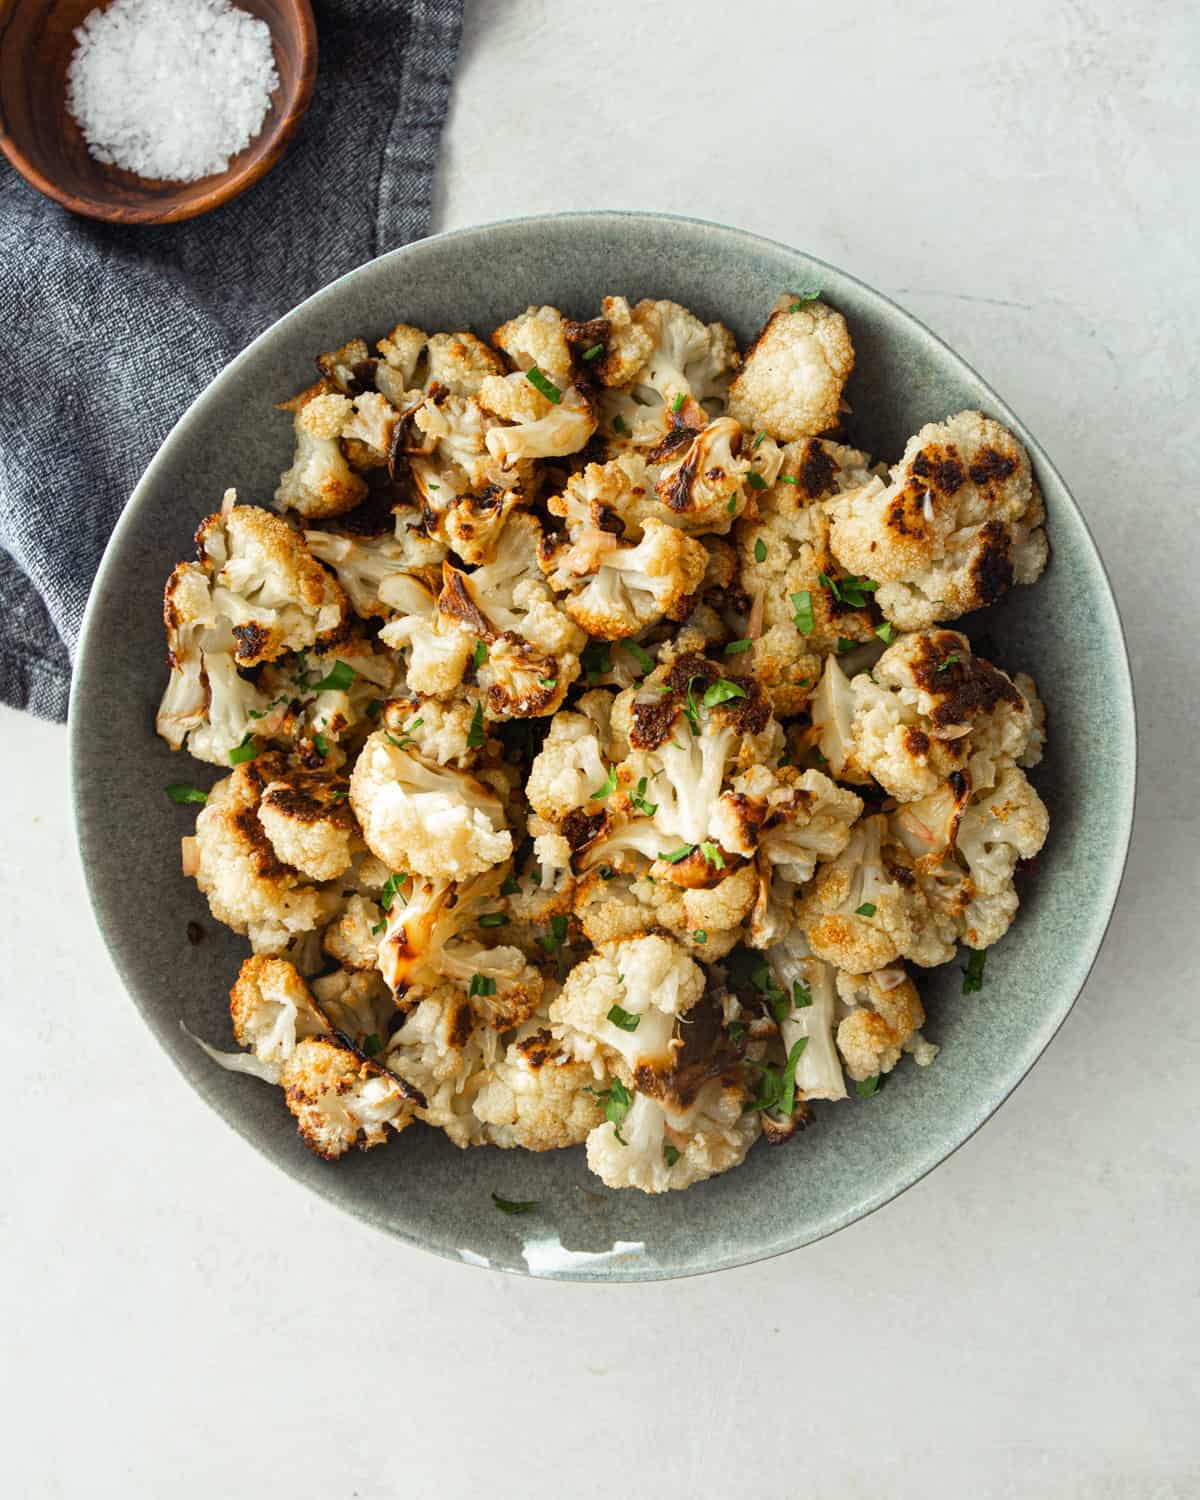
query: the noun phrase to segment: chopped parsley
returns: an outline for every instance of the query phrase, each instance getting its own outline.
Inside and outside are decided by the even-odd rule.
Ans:
[[[714,843],[706,841],[699,845],[700,850],[706,862],[717,869],[725,869],[725,860],[719,847]]]
[[[537,679],[538,685],[546,689],[554,689],[557,685],[557,678],[539,678]]]
[[[727,513],[731,515],[735,514],[737,506],[736,497],[729,499],[726,505]]]
[[[890,644],[894,638],[895,632],[895,627],[890,621],[886,621],[875,629],[876,636],[886,644]]]
[[[619,644],[633,656],[644,674],[648,673],[654,669],[654,660],[646,650],[638,643],[632,640],[623,640]]]
[[[648,785],[648,778],[643,776],[638,781],[635,792],[630,797],[631,805],[648,817],[653,817],[658,807],[658,803],[651,803],[646,800],[646,792]]]
[[[467,736],[467,744],[469,748],[480,748],[484,743],[483,712],[481,703],[477,701]]]
[[[312,685],[310,690],[316,693],[327,691],[335,691],[346,692],[351,685],[356,675],[353,668],[343,661],[337,660],[327,675]]]
[[[778,478],[778,482],[794,486],[798,486],[800,482],[799,478],[795,476],[781,474]]]
[[[500,888],[500,894],[505,896],[521,894],[521,887],[514,875],[510,872],[505,878]]]
[[[812,633],[814,629],[814,617],[812,601],[812,595],[810,590],[803,590],[792,593],[790,597],[795,611],[793,619],[794,625],[801,634],[807,635]]]
[[[580,657],[580,661],[585,673],[586,680],[590,683],[599,681],[601,677],[610,673],[612,669],[610,648],[608,643],[592,641],[586,646]]]
[[[940,673],[947,670],[951,666],[960,661],[960,655],[957,653],[951,653],[942,660],[936,668],[936,672]]]
[[[382,932],[383,932],[386,926],[386,921],[381,919],[382,920],[371,926],[370,931],[372,936],[376,936]]]
[[[665,1164],[669,1168],[673,1167],[679,1159],[680,1153],[678,1149],[669,1143],[664,1143],[663,1152],[663,1156]]]
[[[755,560],[760,563],[764,562],[766,558],[766,546],[762,538],[757,538],[753,548]]]
[[[765,430],[760,430],[753,439],[751,446],[752,449],[757,448],[765,439],[767,435]]]
[[[641,1019],[640,1014],[628,1012],[619,1005],[614,1004],[607,1013],[607,1018],[610,1023],[622,1030],[631,1033],[637,1030]]]
[[[615,1079],[607,1090],[599,1091],[588,1088],[604,1106],[606,1120],[613,1124],[615,1137],[622,1145],[626,1144],[620,1133],[620,1128],[629,1112],[633,1102],[631,1093],[619,1079]]]
[[[797,980],[793,981],[792,992],[792,999],[793,1009],[801,1009],[811,1007],[813,1002],[809,987]]]
[[[470,979],[468,989],[468,998],[495,996],[497,989],[496,980],[492,977],[475,972]]]
[[[165,789],[168,796],[172,801],[178,804],[189,804],[193,803],[204,805],[207,801],[207,793],[191,784],[183,783],[169,784]]]
[[[328,742],[323,733],[319,732],[314,735],[313,740],[314,747],[320,756],[324,758],[328,755],[329,749]]]
[[[876,913],[877,908],[875,904],[870,902],[864,902],[856,909],[855,914],[866,918],[873,917]]]
[[[735,682],[728,679],[718,678],[705,692],[702,701],[702,706],[707,709],[711,709],[725,702],[747,696],[745,689]]]
[[[875,592],[879,586],[877,582],[869,578],[852,575],[842,579],[835,579],[824,573],[820,573],[819,578],[822,585],[832,593],[834,599],[849,605],[854,608],[864,608],[866,604],[866,594]]]
[[[684,392],[678,392],[674,398],[672,404],[671,409],[673,413],[678,413],[682,408],[686,399]]]
[[[730,1040],[733,1046],[741,1047],[746,1028],[744,1023],[738,1020],[730,1022],[727,1029]]]
[[[703,945],[707,943],[707,932],[702,929],[696,929],[692,934],[694,941],[698,944]]]
[[[677,864],[689,856],[694,851],[695,845],[685,845],[669,853],[659,852],[658,860],[672,864]]]
[[[473,666],[477,669],[487,660],[488,654],[487,644],[481,639],[477,639],[474,649],[472,658]]]
[[[739,639],[726,644],[724,648],[724,653],[726,656],[740,654],[749,651],[754,643],[749,639]]]
[[[969,955],[967,963],[962,970],[963,976],[962,991],[964,995],[981,991],[983,982],[983,976],[986,959],[986,950],[972,950]]]
[[[617,771],[615,766],[610,768],[605,782],[595,791],[590,794],[589,800],[605,800],[617,790]]]
[[[582,357],[584,361],[592,361],[599,357],[604,351],[605,346],[601,343],[597,343],[584,351]]]
[[[372,1057],[383,1051],[383,1042],[377,1033],[373,1033],[364,1038],[360,1049],[365,1056]]]
[[[547,953],[553,953],[562,946],[567,936],[568,924],[566,916],[561,914],[551,915],[550,922],[551,931],[549,935],[538,938],[539,944]]]
[[[229,751],[229,763],[234,766],[253,760],[258,752],[258,747],[255,745],[253,735],[248,732],[239,745]]]
[[[509,919],[506,914],[499,912],[489,912],[481,915],[478,920],[478,925],[482,928],[495,928],[506,924]]]
[[[751,1106],[755,1110],[776,1112],[788,1117],[792,1114],[795,1104],[795,1074],[799,1060],[807,1045],[808,1037],[801,1037],[793,1045],[782,1070],[778,1070],[767,1064],[755,1062],[749,1064],[761,1070],[758,1093]]]
[[[844,654],[854,649],[857,643],[852,639],[841,636],[839,636],[837,644],[837,650],[838,654]]]
[[[562,391],[534,363],[526,373],[526,380],[545,397],[554,404],[560,404],[562,397]]]
[[[622,417],[619,414],[614,417],[613,424],[613,430],[620,435],[627,431],[626,425]]]
[[[746,481],[753,489],[762,491],[768,489],[768,484],[762,475],[754,470],[749,470],[745,476]],[[762,545],[760,542],[756,544],[756,556],[757,554],[757,547]],[[762,561],[761,557],[757,560]]]
[[[383,706],[384,700],[380,698],[373,698],[367,705],[366,710],[367,716],[373,719],[378,716]]]
[[[495,1207],[501,1212],[508,1215],[519,1215],[531,1212],[539,1207],[540,1200],[509,1200],[502,1197],[493,1191],[491,1197]]]
[[[789,314],[800,311],[805,304],[818,300],[821,295],[821,289],[806,288],[796,294],[796,300],[791,303],[788,309]]]
[[[383,885],[379,899],[379,904],[384,912],[389,912],[395,899],[399,899],[402,906],[408,904],[401,890],[401,886],[407,881],[408,877],[406,873],[401,872],[391,874]]]
[[[856,1082],[855,1087],[856,1094],[860,1097],[867,1098],[874,1096],[879,1090],[881,1083],[880,1075],[877,1074]]]

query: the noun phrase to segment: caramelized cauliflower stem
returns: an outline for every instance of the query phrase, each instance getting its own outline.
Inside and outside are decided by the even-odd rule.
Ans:
[[[457,1147],[539,1151],[579,1147],[605,1187],[677,1192],[737,1166],[755,1144],[791,1141],[831,1103],[874,1094],[886,1073],[936,1058],[914,974],[1001,939],[1049,834],[1049,814],[1029,776],[1045,752],[1048,719],[1028,662],[1008,661],[1003,630],[950,625],[1040,575],[1048,556],[1044,509],[1029,457],[1015,436],[983,412],[931,413],[897,458],[861,447],[872,412],[853,409],[853,330],[816,287],[783,291],[749,345],[672,300],[610,294],[589,310],[533,303],[493,329],[432,331],[382,315],[374,345],[359,333],[315,356],[316,379],[280,408],[292,423],[293,453],[273,495],[223,498],[165,584],[167,679],[156,724],[167,745],[220,769],[211,788],[173,783],[184,875],[249,949],[229,996],[233,1042],[200,1042],[214,1062],[279,1088],[306,1145],[325,1160],[380,1144],[411,1126],[442,1131]],[[965,993],[981,987],[980,954],[966,968]]]

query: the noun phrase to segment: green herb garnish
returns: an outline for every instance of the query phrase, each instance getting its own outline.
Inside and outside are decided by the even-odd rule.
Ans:
[[[329,749],[328,741],[322,732],[317,732],[313,738],[314,747],[320,756],[324,758],[328,755]]]
[[[749,639],[739,639],[725,644],[724,651],[725,656],[740,654],[748,651],[752,648],[753,642]]]
[[[702,929],[696,929],[692,935],[695,942],[701,945],[707,944],[707,932]]]
[[[791,594],[790,598],[794,608],[793,622],[798,631],[806,636],[814,631],[814,619],[811,590],[802,590]]]
[[[686,399],[684,392],[678,392],[674,398],[672,404],[671,409],[673,413],[678,413],[682,408]]]
[[[658,808],[658,804],[648,802],[645,796],[648,784],[648,778],[642,776],[637,783],[636,791],[631,795],[630,801],[633,807],[648,817],[653,817]]]
[[[760,430],[753,439],[751,446],[752,449],[756,449],[765,439],[767,435],[765,430]]]
[[[878,1092],[881,1085],[880,1075],[877,1074],[856,1082],[855,1087],[856,1094],[860,1097],[865,1098],[872,1097]]]
[[[746,481],[753,489],[761,491],[766,490],[768,486],[767,482],[761,474],[754,470],[749,470],[745,476]],[[757,545],[761,545],[760,541]],[[762,561],[761,557],[758,561]]]
[[[972,950],[969,954],[967,963],[963,969],[963,976],[962,991],[964,995],[981,991],[986,957],[986,950]]]
[[[674,851],[668,853],[660,852],[658,856],[658,860],[672,864],[677,864],[689,856],[696,846],[685,845]]]
[[[406,873],[401,872],[389,875],[382,888],[379,899],[379,904],[384,912],[389,912],[395,899],[399,899],[403,907],[407,903],[400,887],[407,881],[408,877]]]
[[[500,888],[500,894],[505,896],[514,895],[519,895],[521,892],[521,887],[514,875],[510,872],[505,878]]]
[[[793,982],[792,991],[793,1009],[801,1009],[810,1007],[813,1003],[810,988],[798,980]]]
[[[764,562],[766,558],[766,546],[763,539],[759,538],[755,540],[753,552],[756,561],[760,563]]]
[[[495,995],[497,991],[496,980],[492,977],[483,975],[477,972],[472,974],[469,982],[468,993],[468,998],[481,997],[490,997]]]
[[[495,928],[506,924],[509,919],[506,914],[499,912],[489,912],[481,915],[478,920],[478,925],[482,928]]]
[[[480,748],[484,743],[483,712],[481,703],[477,702],[468,732],[467,739],[468,748]]]
[[[718,678],[705,692],[702,701],[702,706],[707,709],[711,709],[725,702],[747,696],[745,689],[735,682],[728,679]]]
[[[610,768],[605,781],[597,790],[590,794],[589,800],[605,800],[617,790],[617,771],[615,766]]]
[[[327,690],[344,692],[348,690],[354,680],[355,674],[354,669],[343,661],[337,660],[327,675],[312,685],[310,690],[316,694]]]
[[[632,640],[623,640],[619,644],[633,655],[644,675],[654,669],[654,660],[646,650],[638,643]]]
[[[625,433],[627,429],[626,425],[620,414],[614,416],[613,425],[613,429],[616,433],[621,434]]]
[[[875,633],[878,638],[886,644],[890,644],[894,638],[895,632],[895,626],[889,621],[888,621],[875,628]]]
[[[165,789],[168,796],[172,801],[178,804],[197,804],[204,805],[207,801],[208,794],[202,790],[190,784],[183,783],[169,784]]]
[[[664,1143],[663,1152],[664,1161],[668,1168],[673,1167],[679,1159],[680,1153],[678,1149],[669,1143]]]
[[[805,304],[819,299],[821,295],[821,289],[805,289],[796,294],[796,300],[790,304],[788,310],[790,314],[800,311]]]
[[[714,843],[706,841],[699,845],[700,850],[706,862],[719,870],[725,868],[725,860],[719,847]]]
[[[472,663],[477,670],[487,659],[488,651],[486,643],[481,639],[477,639],[473,652]]]
[[[864,902],[856,909],[855,914],[866,918],[873,917],[876,913],[877,908],[875,904],[870,902]]]
[[[641,1019],[640,1014],[628,1012],[619,1005],[614,1004],[607,1013],[607,1019],[615,1026],[624,1031],[632,1033],[637,1030]]]
[[[562,397],[562,391],[534,363],[526,373],[526,379],[545,397],[554,404],[560,404]]]
[[[605,346],[601,343],[597,343],[584,351],[582,357],[584,361],[591,361],[599,357],[604,351]]]
[[[528,1213],[538,1208],[541,1200],[508,1200],[492,1192],[491,1197],[495,1207],[501,1212],[508,1215],[518,1215]]]
[[[945,671],[952,665],[960,661],[960,655],[957,653],[951,653],[941,661],[935,670],[938,673]]]
[[[372,1057],[383,1051],[383,1042],[377,1033],[373,1033],[364,1038],[360,1049],[366,1057]]]
[[[229,751],[229,763],[234,766],[253,760],[259,751],[254,742],[253,735],[248,732],[240,744]]]

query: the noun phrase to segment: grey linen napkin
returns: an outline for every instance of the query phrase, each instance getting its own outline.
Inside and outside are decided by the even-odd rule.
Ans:
[[[461,30],[462,0],[315,0],[320,52],[316,93],[288,154],[265,179],[240,198],[204,217],[175,226],[123,228],[74,217],[40,196],[0,159],[0,700],[55,720],[66,716],[71,662],[90,586],[110,531],[136,481],[169,429],[207,382],[251,339],[299,301],[354,266],[428,232],[434,172]]]

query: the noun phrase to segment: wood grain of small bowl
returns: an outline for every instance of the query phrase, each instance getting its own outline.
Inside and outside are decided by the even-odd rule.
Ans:
[[[259,134],[231,162],[224,172],[193,182],[154,180],[94,160],[66,104],[66,75],[75,44],[74,30],[97,5],[97,0],[0,0],[0,147],[16,169],[33,187],[74,213],[117,224],[165,224],[198,216],[234,198],[260,179],[280,159],[305,112],[312,94],[317,66],[316,29],[309,0],[236,0],[239,7],[269,25],[279,80]]]

